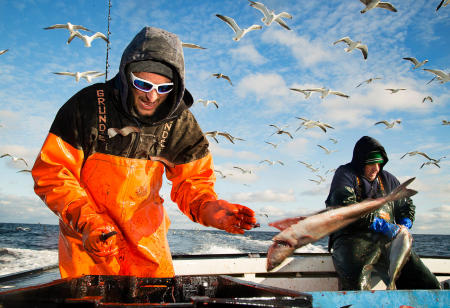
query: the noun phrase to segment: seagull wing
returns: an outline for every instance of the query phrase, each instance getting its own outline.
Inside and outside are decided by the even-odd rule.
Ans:
[[[293,136],[287,131],[282,131],[282,133],[287,134],[292,140],[293,138]]]
[[[441,78],[447,78],[448,76],[445,72],[441,70],[431,69],[424,69],[422,70],[428,71],[436,75]]]
[[[291,29],[281,18],[276,18],[275,21],[284,28],[288,30],[292,30]],[[289,17],[290,15],[292,19],[292,17],[290,14]]]
[[[228,77],[230,76],[224,75],[221,77],[229,81],[230,85],[233,85],[230,78]]]
[[[419,62],[416,58],[412,57],[405,57],[402,59],[407,60],[411,61],[414,65],[420,64],[419,63]]]
[[[45,30],[53,29],[66,28],[67,30],[68,26],[67,24],[56,24],[48,27],[42,28]]]
[[[240,28],[237,24],[233,18],[227,16],[219,15],[221,14],[216,14],[216,16],[228,24],[233,30],[233,31],[237,33],[240,29]]]
[[[229,133],[219,132],[218,131],[218,135],[220,135],[226,137],[230,142],[234,144],[233,138],[234,139]]]
[[[310,89],[304,89],[304,91],[320,92],[320,93],[324,92],[325,89],[323,88],[314,88]]]
[[[364,59],[367,59],[368,55],[368,50],[367,45],[361,45],[361,44],[356,48],[360,49],[363,55]]]
[[[428,156],[428,155],[423,152],[417,152],[418,155],[421,155],[429,160],[434,160]]]
[[[382,124],[386,124],[384,125],[388,126],[391,124],[385,120],[377,122],[373,125]]]
[[[334,42],[333,45],[334,45],[340,42],[344,42],[349,45],[353,42],[350,38],[351,37],[346,36],[348,37],[344,37]]]
[[[278,160],[277,161],[278,163],[284,166],[284,163],[282,161]]]
[[[332,94],[343,97],[348,98],[349,98],[349,96],[341,92],[335,91],[330,91],[330,94]]]
[[[378,3],[377,7],[379,8],[383,8],[393,12],[397,12],[397,10],[391,3],[387,2],[382,2]]]
[[[250,6],[258,10],[263,13],[266,18],[270,15],[270,13],[266,6],[262,3],[253,1],[248,1],[250,2]]]
[[[442,0],[437,7],[436,10],[437,11],[440,9],[443,4],[445,0]]]
[[[328,153],[329,152],[331,151],[329,150],[325,147],[321,145],[316,145],[321,148]]]
[[[53,72],[54,74],[61,75],[75,76],[77,74],[70,72]]]
[[[104,41],[109,42],[108,39],[105,34],[104,34],[100,32],[96,32],[95,34],[90,37],[93,39],[98,38],[102,38]]]

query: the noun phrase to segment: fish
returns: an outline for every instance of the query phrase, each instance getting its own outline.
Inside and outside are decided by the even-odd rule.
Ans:
[[[396,290],[396,286],[395,283],[400,274],[401,270],[408,260],[411,254],[412,243],[413,239],[410,233],[406,227],[402,226],[401,225],[400,230],[393,240],[391,241],[389,251],[389,266],[388,273],[390,281],[387,287],[388,290]]]
[[[315,214],[305,217],[288,218],[268,224],[282,231],[272,238],[273,244],[268,248],[266,267],[267,271],[271,271],[279,265],[297,249],[303,246],[316,241],[338,230],[343,228],[363,216],[379,208],[386,203],[415,195],[418,192],[407,187],[416,177],[412,177],[404,182],[387,195],[376,199],[366,199],[361,202],[345,206],[341,206],[324,210]]]

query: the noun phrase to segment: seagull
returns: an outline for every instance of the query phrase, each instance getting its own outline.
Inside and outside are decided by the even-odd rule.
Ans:
[[[450,73],[447,73],[441,70],[431,69],[422,69],[424,70],[432,73],[436,75],[436,77],[440,82],[442,84],[446,82],[450,81]]]
[[[383,78],[377,77],[373,77],[375,78],[370,78],[362,82],[356,86],[356,88],[361,86],[361,85],[365,83],[368,84],[374,81],[374,80],[378,80]]]
[[[269,10],[263,3],[252,1],[249,0],[250,4],[250,6],[258,10],[264,14],[264,16],[261,20],[265,25],[270,26],[274,20],[275,21],[283,27],[288,30],[291,30],[282,18],[285,18],[292,19],[292,15],[286,12],[282,12],[278,14],[274,14],[274,10]]]
[[[387,88],[389,89],[384,89],[392,92],[390,93],[393,94],[403,90],[407,90],[403,88],[395,88],[397,89]]]
[[[385,120],[377,122],[373,125],[381,124],[385,124],[387,126],[384,128],[388,129],[393,128],[396,123],[400,124],[401,122],[401,120],[394,120],[393,122],[389,122]]]
[[[323,88],[319,88],[305,89],[304,91],[316,92],[320,92],[321,93],[321,97],[319,98],[323,99],[330,94],[336,95],[339,96],[346,98],[349,98],[349,96],[341,92],[335,91],[333,91],[328,88],[322,87]]]
[[[313,168],[311,164],[301,161],[298,161],[298,162],[303,164],[313,172],[316,172],[320,169],[316,168]]]
[[[69,22],[65,23],[67,24],[57,24],[44,28],[46,30],[55,29],[59,29],[63,28],[67,29],[71,32],[75,32],[77,30],[82,30],[92,32],[92,31],[83,26],[79,25],[74,25]]]
[[[422,103],[426,103],[424,102],[427,101],[427,100],[431,102],[433,102],[433,100],[431,96],[427,96],[423,98]]]
[[[237,166],[233,166],[233,168],[240,170],[243,174],[247,173],[251,174],[252,172],[251,170],[245,169]]]
[[[413,152],[408,152],[403,155],[400,159],[403,159],[406,155],[411,156],[417,155],[421,155],[429,160],[431,160],[433,159],[429,157],[426,153],[418,151],[411,151]]]
[[[273,124],[268,125],[271,126],[277,129],[278,130],[271,135],[278,134],[287,134],[292,140],[293,138],[293,137],[290,132],[284,130]]]
[[[102,33],[101,32],[97,32],[91,36],[86,35],[82,35],[80,32],[76,31],[75,32],[73,36],[71,34],[71,36],[67,42],[69,44],[75,36],[76,37],[77,37],[84,41],[85,48],[86,47],[91,47],[92,41],[97,38],[101,38],[102,39],[106,42],[109,43],[109,41],[107,37]]]
[[[419,62],[416,58],[412,57],[405,57],[402,59],[407,60],[411,61],[414,64],[413,69],[414,69],[418,68],[422,66],[429,61],[427,59],[422,61],[423,62]]]
[[[437,11],[442,7],[440,6],[444,6],[444,7],[450,4],[450,0],[442,0],[438,6],[437,5],[436,11]]]
[[[275,148],[277,148],[278,144],[276,144],[269,142],[265,141],[265,143],[266,143],[273,146]]]
[[[397,12],[397,10],[391,3],[387,2],[382,2],[379,0],[361,0],[359,1],[366,5],[366,7],[362,10],[360,12],[361,14],[365,13],[370,10],[377,7],[377,8],[381,8],[386,9],[393,12]]]
[[[325,182],[326,179],[325,178],[321,176],[316,174],[317,177],[319,177],[319,180],[317,180],[309,179],[309,180],[318,184],[318,185],[323,182]]]
[[[182,47],[194,49],[207,49],[203,47],[196,44],[190,43],[188,43],[182,42]]]
[[[442,125],[450,125],[450,121],[446,120],[442,120]]]
[[[337,140],[333,138],[329,138],[330,142],[331,140],[335,145],[338,141]]]
[[[335,152],[338,150],[330,150],[327,148],[321,145],[316,145],[321,148],[325,151],[326,154],[332,154],[330,153]]]
[[[440,162],[443,158],[447,158],[444,156],[440,158],[436,160],[437,159],[431,159],[431,160],[426,162],[422,164],[420,168],[422,168],[426,165],[430,165],[433,164],[440,168],[439,164],[437,163],[441,163]]]
[[[215,108],[219,108],[219,107],[218,103],[214,100],[210,100],[198,99],[197,102],[199,103],[203,103],[203,104],[206,108],[209,104],[213,104],[217,107]]]
[[[281,161],[280,160],[274,161],[269,160],[265,159],[265,160],[260,161],[260,163],[266,162],[271,165],[273,165],[277,163],[284,166],[284,163]]]
[[[216,14],[216,16],[225,22],[232,28],[235,33],[235,35],[233,38],[234,41],[239,41],[244,35],[250,31],[259,29],[263,29],[261,25],[257,25],[255,24],[245,29],[241,29],[237,24],[231,17],[225,16],[218,14]]]
[[[28,164],[24,158],[18,157],[13,156],[7,153],[2,155],[1,154],[0,158],[7,157],[11,157],[11,159],[15,162],[20,160],[24,162],[27,167],[28,167]]]
[[[0,50],[0,55],[1,55],[9,51],[9,49],[3,49],[5,50]]]
[[[305,99],[308,99],[311,95],[312,94],[311,91],[304,90],[297,88],[290,88],[290,90],[296,91],[304,94],[305,95]]]
[[[55,74],[60,75],[64,75],[71,76],[75,77],[76,82],[80,82],[78,81],[82,78],[84,78],[89,82],[91,82],[93,77],[94,78],[95,78],[105,74],[106,73],[101,73],[97,71],[87,71],[83,72],[74,72],[76,73],[70,72],[52,72]]]
[[[224,132],[214,131],[209,131],[211,132],[206,132],[205,135],[210,136],[218,143],[219,143],[216,137],[217,137],[217,135],[223,136],[227,138],[230,142],[234,144],[234,140],[238,140],[245,141],[245,140],[240,138],[234,137],[228,133]]]
[[[220,170],[216,170],[214,169],[215,172],[219,174],[222,178],[225,178],[227,176],[223,174]]]
[[[229,76],[225,75],[221,73],[215,73],[211,75],[217,78],[217,79],[222,78],[228,80],[228,83],[229,81],[230,85],[233,85]]]
[[[361,44],[361,41],[352,41],[349,36],[345,37],[344,37],[334,42],[333,45],[335,45],[340,42],[344,42],[349,46],[343,50],[347,51],[345,52],[350,52],[355,49],[357,48],[362,52],[364,59],[367,59],[368,53],[368,49],[367,45]]]
[[[326,134],[327,128],[335,129],[330,125],[325,123],[323,123],[319,121],[309,120],[305,118],[299,117],[295,117],[303,121],[296,131],[300,129],[303,126],[305,126],[307,130],[308,129],[316,126],[323,130]]]

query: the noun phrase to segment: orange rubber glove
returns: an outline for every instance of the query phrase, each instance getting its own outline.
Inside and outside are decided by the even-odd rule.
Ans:
[[[199,221],[202,225],[214,227],[218,229],[225,230],[226,232],[238,234],[244,234],[245,230],[249,230],[256,226],[256,219],[254,216],[254,211],[247,207],[237,204],[233,204],[223,200],[217,200],[213,201],[207,201],[200,207],[199,214]]]
[[[99,214],[90,218],[83,229],[82,234],[82,238],[83,246],[89,254],[92,254],[98,257],[106,257],[116,255],[118,252],[118,246],[116,242],[116,235],[112,233],[106,240],[102,234],[105,235],[111,232],[117,232],[112,224],[106,222]]]

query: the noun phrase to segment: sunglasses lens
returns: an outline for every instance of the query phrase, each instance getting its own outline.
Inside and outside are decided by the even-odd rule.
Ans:
[[[143,81],[136,79],[133,82],[136,87],[137,88],[142,91],[147,92],[151,91],[153,87],[153,85],[144,81]]]
[[[163,94],[170,92],[173,89],[174,85],[172,84],[168,84],[166,85],[159,85],[158,88],[158,93]]]

